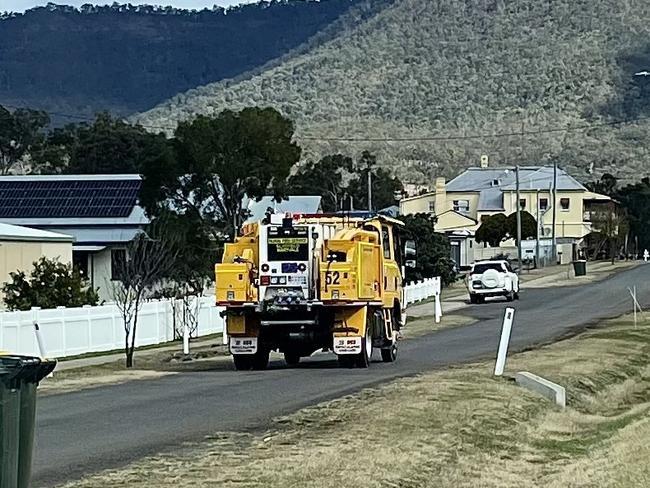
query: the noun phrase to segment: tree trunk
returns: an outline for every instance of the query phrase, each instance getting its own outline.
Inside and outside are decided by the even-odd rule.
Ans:
[[[133,366],[133,350],[127,347],[126,354],[126,368],[132,368]]]
[[[133,356],[130,350],[129,345],[129,333],[125,331],[125,347],[126,367],[128,368],[132,367],[133,363]]]
[[[134,316],[133,321],[133,325],[131,333],[131,342],[127,352],[127,368],[133,367],[133,360],[135,345],[135,341],[137,329],[137,325],[139,308],[139,304],[136,304]]]

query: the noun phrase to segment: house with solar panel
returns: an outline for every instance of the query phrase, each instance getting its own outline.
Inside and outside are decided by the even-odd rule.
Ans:
[[[93,287],[99,288],[100,297],[104,300],[111,301],[111,283],[116,277],[114,264],[124,258],[126,244],[149,223],[144,211],[137,203],[142,181],[140,175],[32,175],[0,177],[0,222],[17,225],[72,237],[72,261],[89,279]]]

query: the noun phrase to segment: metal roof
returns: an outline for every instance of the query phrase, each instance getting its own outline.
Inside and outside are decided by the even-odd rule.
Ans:
[[[266,212],[268,208],[273,208],[276,213],[288,213],[315,214],[321,211],[321,196],[290,196],[280,202],[275,201],[272,196],[265,196],[260,201],[250,200],[247,207],[250,214],[245,223],[255,222],[264,219]]]
[[[547,190],[551,188],[553,184],[554,172],[553,167],[539,167],[534,171],[527,171],[525,175],[520,171],[520,190],[528,190],[532,189]],[[587,191],[584,186],[562,169],[558,168],[557,173],[557,190],[562,191]],[[516,191],[516,182],[513,182],[502,189],[507,191]]]
[[[68,227],[63,230],[75,239],[75,249],[79,246],[103,246],[120,244],[124,244],[130,241],[143,230],[138,227]],[[51,229],[55,227],[45,228]]]
[[[504,209],[503,198],[503,192],[516,191],[516,176],[514,168],[470,168],[447,184],[446,188],[448,192],[479,192],[478,211],[496,211]],[[520,189],[524,191],[532,189],[548,190],[553,185],[553,167],[531,166],[524,166],[520,168]],[[557,189],[561,191],[585,191],[585,187],[559,167],[557,173]]]
[[[139,175],[36,175],[34,176],[13,176],[0,178],[0,219],[47,219],[96,218],[125,218],[130,216],[136,206],[142,180]]]
[[[0,223],[0,241],[14,241],[47,242],[73,242],[73,236],[53,232],[25,227],[13,225],[5,223]]]

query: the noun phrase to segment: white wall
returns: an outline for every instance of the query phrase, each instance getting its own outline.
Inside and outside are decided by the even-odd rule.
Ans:
[[[412,282],[405,287],[404,288],[404,303],[406,306],[426,299],[432,297],[441,292],[441,285],[440,278],[436,277],[437,278],[430,278],[416,282]]]
[[[92,284],[95,288],[99,288],[99,292],[100,302],[104,301],[108,302],[113,300],[111,285],[111,251],[109,247],[104,250],[94,253],[90,257],[89,268],[92,278]]]
[[[11,353],[40,356],[34,328],[34,322],[39,324],[47,357],[60,358],[93,352],[109,351],[123,348],[125,335],[121,316],[116,306],[111,304],[95,307],[71,308],[63,308],[44,310],[35,309],[23,312],[0,312],[0,349]],[[136,347],[167,342],[174,340],[173,320],[171,300],[146,302],[140,311],[136,335]],[[218,313],[222,310],[214,305],[214,297],[202,297],[200,305],[197,337],[222,332],[224,322]]]
[[[39,325],[45,349],[45,356],[51,358],[61,358],[89,353],[118,350],[123,349],[125,336],[122,319],[116,305],[110,304],[93,307],[48,309],[48,310],[33,309],[29,311],[0,312],[0,350],[15,354],[41,356],[36,337],[34,323]],[[136,335],[136,347],[164,343],[174,340],[174,320],[171,300],[150,301],[143,304],[139,316]],[[224,320],[219,314],[224,308],[215,306],[215,296],[200,297],[198,320],[198,328],[194,336],[199,337],[223,332]],[[408,305],[434,296],[440,292],[440,278],[431,278],[415,283],[411,283],[404,288],[404,303]]]

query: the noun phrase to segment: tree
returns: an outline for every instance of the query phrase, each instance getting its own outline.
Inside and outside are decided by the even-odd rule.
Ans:
[[[537,221],[529,212],[521,210],[521,238],[524,240],[537,237]],[[507,217],[506,226],[508,236],[516,241],[517,241],[517,213],[514,212]]]
[[[28,310],[35,306],[44,309],[60,307],[80,307],[84,305],[98,305],[99,297],[96,290],[91,288],[87,280],[75,269],[69,264],[64,264],[56,260],[51,260],[44,257],[33,263],[34,267],[29,276],[23,271],[14,272],[10,273],[11,281],[3,285],[4,302],[9,310]]]
[[[140,173],[146,167],[155,167],[161,170],[172,165],[174,154],[172,144],[164,135],[147,132],[142,126],[129,124],[106,113],[99,113],[93,123],[70,124],[62,128],[57,128],[49,132],[45,148],[35,156],[40,164],[49,168],[60,168],[68,174],[129,174]]]
[[[601,239],[596,248],[595,254],[597,257],[601,249],[606,248],[613,265],[618,254],[618,249],[624,237],[627,233],[628,228],[623,209],[620,209],[615,202],[611,201],[606,203],[598,205],[597,209],[591,210],[591,220],[594,231]]]
[[[646,177],[637,183],[628,185],[618,190],[615,195],[615,199],[619,201],[625,213],[627,224],[630,234],[634,241],[638,246],[637,252],[643,249],[650,249],[650,179]]]
[[[442,284],[447,285],[453,282],[456,278],[451,259],[451,248],[448,238],[443,234],[435,233],[435,217],[424,213],[408,215],[402,217],[405,227],[405,235],[415,241],[417,252],[415,268],[407,268],[407,280],[419,280],[424,278],[441,277]]]
[[[286,180],[292,167],[300,159],[301,149],[293,140],[294,123],[272,108],[247,108],[239,112],[224,111],[214,117],[200,116],[189,122],[181,123],[175,132],[175,145],[177,152],[177,164],[164,172],[155,166],[144,167],[143,204],[155,214],[166,208],[171,208],[179,214],[191,215],[202,221],[218,240],[224,230],[232,232],[239,228],[245,213],[243,198],[259,198],[270,192],[279,199],[284,193]]]
[[[126,368],[132,367],[139,314],[143,302],[155,293],[156,287],[160,287],[164,278],[169,275],[176,265],[181,248],[181,241],[176,233],[169,231],[165,219],[156,219],[145,232],[140,233],[131,241],[127,245],[124,259],[115,263],[116,271],[119,281],[113,283],[112,292],[114,300],[122,316],[125,334],[125,346]]]
[[[612,197],[616,194],[618,181],[616,177],[608,173],[606,173],[601,176],[600,180],[589,183],[586,186],[590,191],[604,195]]]
[[[355,209],[368,209],[368,199],[367,190],[368,172],[371,172],[372,180],[372,210],[379,210],[394,205],[396,202],[395,194],[403,191],[403,183],[396,177],[392,176],[390,172],[382,168],[376,168],[376,157],[365,150],[357,164],[357,175],[350,180],[348,187],[348,194],[352,196]]]
[[[322,199],[322,204],[324,212],[335,212],[343,209],[345,197],[347,193],[346,188],[343,182],[344,176],[352,171],[353,163],[352,158],[339,154],[325,156],[316,163],[310,162],[300,167],[288,180],[287,188],[290,193],[296,195],[320,195]]]
[[[29,164],[27,160],[32,152],[40,149],[45,139],[44,128],[49,125],[50,120],[46,112],[28,109],[17,109],[12,113],[0,104],[0,175],[7,175],[19,165]],[[24,166],[20,172],[26,172]]]
[[[476,241],[480,243],[487,243],[492,247],[498,247],[502,241],[506,239],[509,234],[508,220],[504,214],[500,213],[493,215],[484,217],[480,226],[477,230],[475,236]]]

